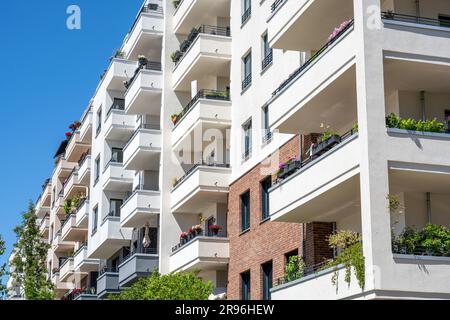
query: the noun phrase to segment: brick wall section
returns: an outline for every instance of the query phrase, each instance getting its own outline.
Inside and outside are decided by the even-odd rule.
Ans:
[[[228,299],[237,300],[241,299],[241,281],[240,274],[249,270],[251,274],[251,300],[262,299],[262,274],[261,265],[269,261],[273,263],[273,281],[275,286],[277,280],[284,275],[285,262],[285,254],[297,249],[300,254],[302,250],[302,225],[294,223],[284,223],[268,221],[262,222],[261,205],[261,189],[260,182],[268,176],[266,171],[263,175],[260,168],[267,167],[267,163],[271,163],[269,172],[276,172],[279,162],[284,162],[290,158],[299,156],[300,138],[304,150],[308,150],[312,143],[316,143],[318,135],[308,135],[310,136],[295,137],[280,148],[279,152],[270,156],[268,160],[255,167],[230,186],[229,196],[227,225],[230,242],[230,258],[228,274]],[[332,253],[325,240],[327,235],[332,232],[332,224],[321,223],[306,224],[305,231],[305,254],[308,261],[313,264],[320,262],[325,258],[330,258]],[[240,196],[250,189],[250,230],[241,235]]]

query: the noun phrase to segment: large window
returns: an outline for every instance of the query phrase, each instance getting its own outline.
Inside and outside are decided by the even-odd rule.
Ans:
[[[262,70],[264,70],[272,63],[273,59],[273,52],[272,48],[270,48],[268,40],[268,35],[266,32],[262,37]]]
[[[242,5],[242,16],[241,23],[244,24],[250,18],[251,14],[251,0],[243,0]]]
[[[250,271],[248,271],[241,274],[241,300],[250,300],[251,298],[251,282]]]
[[[261,200],[262,220],[265,220],[269,218],[269,189],[270,189],[272,185],[272,181],[271,177],[266,177],[261,183]]]
[[[241,231],[243,232],[249,229],[250,227],[250,191],[245,192],[247,193],[242,194],[240,198],[241,206]]]
[[[98,135],[100,133],[102,124],[102,107],[100,107],[98,112],[97,113],[97,120],[96,135]]]
[[[252,57],[251,52],[250,50],[242,59],[242,70],[243,74],[242,75],[242,92],[246,89],[251,85],[252,81]]]
[[[266,263],[261,266],[262,272],[262,290],[262,299],[265,300],[270,300],[271,296],[270,289],[272,289],[273,285],[273,266],[272,261]]]
[[[269,111],[268,106],[264,106],[262,109],[262,118],[263,132],[263,136],[262,141],[264,145],[264,143],[268,143],[272,140],[273,136],[272,132],[270,131],[269,120]]]
[[[111,161],[111,163],[122,163],[123,161],[123,150],[119,148],[112,148]]]
[[[97,231],[98,219],[98,206],[97,206],[93,209],[92,220],[92,234],[93,234]]]
[[[118,217],[120,217],[120,209],[123,203],[123,200],[119,199],[110,199],[110,211],[109,216]]]
[[[248,122],[243,125],[243,148],[244,146],[243,155],[243,159],[244,161],[248,160],[251,156],[252,148],[252,122],[250,119]]]
[[[94,174],[95,180],[94,184],[98,182],[100,174],[100,156],[99,156],[95,159],[94,170]]]

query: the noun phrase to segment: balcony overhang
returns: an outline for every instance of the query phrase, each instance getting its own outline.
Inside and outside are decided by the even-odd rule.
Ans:
[[[124,170],[123,163],[110,163],[104,171],[102,177],[102,182],[103,180],[102,186],[103,190],[108,191],[122,191],[124,192],[129,190],[132,188],[133,178],[133,172],[128,170]]]
[[[149,223],[149,225],[158,225],[158,216],[160,212],[160,191],[136,190],[133,194],[123,205],[121,209],[121,227],[126,228],[139,228]]]
[[[54,253],[62,253],[67,252],[74,248],[75,244],[74,242],[63,241],[61,236],[58,236],[54,239],[53,244],[53,249]]]
[[[86,194],[87,186],[80,184],[78,180],[78,173],[76,172],[71,175],[64,188],[64,200],[72,199],[75,196],[79,194]]]
[[[82,162],[78,170],[78,180],[80,185],[89,186],[90,186],[91,160],[91,155],[88,155]]]
[[[125,114],[124,110],[112,110],[105,122],[105,129],[106,127],[105,135],[105,139],[109,140],[118,141],[127,141],[132,134],[134,130],[136,121],[134,117]]]
[[[231,37],[206,34],[200,33],[194,41],[194,42],[178,63],[173,71],[172,80],[172,86],[175,91],[190,91],[191,82],[195,80],[200,80],[206,76],[223,77],[230,77],[231,49]]]
[[[73,260],[74,262],[73,258],[68,258],[66,262],[64,264],[60,269],[60,281],[63,282],[71,282],[73,278],[74,275]]]
[[[157,254],[134,254],[122,263],[119,266],[119,287],[122,288],[130,287],[134,283],[141,277],[150,276],[155,269],[158,269],[159,265],[159,258]]]
[[[353,0],[304,0],[288,1],[286,0],[268,17],[268,35],[270,47],[277,49],[300,51],[318,50],[327,39],[336,27],[337,27],[343,22],[352,19],[354,14],[353,5]]]
[[[93,259],[108,259],[121,248],[125,246],[129,246],[132,236],[132,229],[124,228],[120,227],[120,217],[106,217],[98,228],[95,234],[91,235],[89,241],[88,254],[88,258]]]
[[[89,202],[87,199],[78,209],[76,215],[76,220],[75,225],[79,228],[88,228],[89,207]]]
[[[125,95],[125,110],[126,114],[135,115],[160,115],[162,94],[163,80],[162,72],[158,71],[141,69],[131,85]]]
[[[77,227],[76,223],[76,219],[77,220],[75,215],[71,215],[71,216],[67,218],[70,220],[66,222],[62,229],[61,240],[64,241],[68,241],[79,242],[83,241],[86,237],[87,233],[87,228]]]
[[[97,259],[88,259],[87,256],[87,247],[85,246],[77,252],[74,257],[74,268],[75,272],[86,274],[90,272],[98,271],[100,261]]]
[[[75,132],[70,140],[66,149],[66,154],[65,154],[67,162],[78,162],[78,161],[82,155],[84,153],[90,149],[90,142],[82,142],[80,136],[80,132],[76,131],[78,132]]]
[[[161,135],[161,131],[159,130],[141,128],[138,129],[125,147],[123,152],[124,166],[125,170],[158,170],[160,164],[161,146],[162,140]]]
[[[180,34],[187,35],[193,28],[197,27],[199,22],[206,24],[214,25],[216,22],[215,17],[230,17],[230,0],[216,0],[212,2],[207,0],[183,0],[177,8],[174,14],[173,21],[173,30],[175,34]]]
[[[186,176],[171,192],[171,207],[173,213],[183,213],[200,214],[205,207],[212,203],[226,203],[228,195],[231,170],[230,168],[213,167],[205,166],[199,166]]]
[[[83,143],[91,143],[92,139],[92,135],[93,119],[92,111],[88,111],[82,121],[82,122],[81,126],[79,130],[80,132],[80,141]]]
[[[135,71],[137,67],[137,62],[118,58],[112,59],[108,69],[102,79],[100,86],[105,88],[105,90],[112,91],[124,91],[124,82],[131,78]]]

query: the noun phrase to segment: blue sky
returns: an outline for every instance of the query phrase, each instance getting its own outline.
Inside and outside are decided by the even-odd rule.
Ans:
[[[104,0],[46,0],[42,1],[0,1],[0,47],[3,53],[0,83],[2,122],[0,126],[0,135],[2,139],[0,166],[3,170],[0,197],[0,233],[7,242],[8,254],[1,258],[0,263],[6,261],[15,239],[12,229],[20,222],[20,213],[27,208],[29,199],[36,200],[40,193],[42,183],[51,173],[53,166],[53,155],[64,136],[70,123],[79,119],[93,94],[102,72],[108,65],[108,59],[120,46],[123,38],[131,26],[143,0],[108,1]],[[66,10],[71,3],[81,7],[81,30],[68,30],[66,26],[67,15]]]

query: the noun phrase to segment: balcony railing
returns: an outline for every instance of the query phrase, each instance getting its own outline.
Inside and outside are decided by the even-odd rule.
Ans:
[[[63,184],[63,189],[65,189],[65,188],[72,177],[73,176],[77,174],[78,168],[76,167],[74,167],[67,178],[65,180]],[[64,195],[64,192],[63,193]]]
[[[423,256],[446,257],[450,257],[450,249],[448,248],[443,247],[437,248],[425,247],[417,246],[411,247],[406,244],[402,244],[394,243],[392,245],[392,250],[394,254],[412,255],[419,256]]]
[[[313,274],[315,274],[321,271],[328,269],[327,266],[328,265],[333,261],[331,260],[330,260],[313,265],[305,267],[305,268],[302,273],[297,276],[289,277],[284,276],[276,280],[276,282],[275,282],[277,286],[292,282],[296,280],[298,280]],[[332,268],[334,267],[329,267]]]
[[[189,233],[185,239],[180,239],[180,243],[173,247],[172,248],[172,253],[178,250],[187,245],[196,239],[200,237],[221,238],[227,238],[227,234],[225,230],[221,229],[217,234],[215,234],[211,231],[203,231],[199,233],[198,232],[194,233]]]
[[[143,6],[138,14],[138,15],[131,27],[127,35],[128,36],[132,33],[142,13],[153,13],[157,14],[164,15],[164,13],[163,6],[158,5],[160,4],[151,3],[147,3],[149,4]]]
[[[391,20],[402,22],[421,24],[434,26],[450,28],[450,23],[449,21],[431,18],[416,16],[396,13],[389,11],[387,12],[383,12],[381,13],[382,19]]]
[[[118,273],[118,267],[112,268],[114,267],[108,267],[104,266],[99,269],[99,277],[104,274],[107,273]]]
[[[242,15],[241,20],[241,24],[243,25],[251,16],[251,5],[250,7],[246,9]]]
[[[109,109],[105,118],[105,122],[106,122],[109,116],[113,110],[124,110],[125,106],[125,99],[119,99],[115,98],[113,103]]]
[[[88,150],[81,155],[79,160],[78,161],[78,166],[81,167],[82,167],[82,166],[86,160],[91,154],[91,150],[90,149]]]
[[[262,70],[264,70],[272,63],[273,59],[273,51],[271,48],[270,50],[262,61]]]
[[[174,52],[174,59],[175,67],[180,63],[195,41],[200,34],[205,34],[222,36],[231,37],[230,27],[223,27],[207,25],[202,25],[198,28],[194,28],[188,36],[187,39],[182,42],[179,47],[179,51]]]
[[[156,124],[140,124],[134,132],[126,144],[123,149],[124,150],[128,147],[136,136],[137,135],[138,135],[141,129],[154,130],[160,130],[160,126]]]
[[[246,90],[251,84],[252,82],[252,76],[253,75],[249,74],[247,75],[246,75],[242,82],[242,91]]]
[[[175,123],[174,122],[175,126],[185,117],[196,103],[201,99],[208,99],[215,100],[230,101],[230,95],[228,91],[211,90],[207,89],[201,89],[194,97],[183,109],[177,116]]]
[[[272,131],[268,131],[263,135],[262,139],[262,143],[265,144],[266,144],[272,141],[273,137],[273,133]]]
[[[162,66],[161,62],[148,61],[144,64],[140,64],[138,68],[135,70],[134,74],[130,80],[125,82],[124,85],[127,90],[130,88],[139,74],[141,70],[145,70],[162,71]]]
[[[78,249],[78,250],[75,251],[73,256],[75,257],[76,256],[80,253],[85,249],[86,249],[88,244],[86,240]]]
[[[110,159],[104,168],[103,173],[105,173],[108,168],[109,168],[111,164],[121,164],[124,162],[118,159],[112,159],[114,158]]]
[[[353,129],[341,136],[333,136],[329,138],[329,139],[318,144],[316,144],[311,147],[310,154],[305,160],[295,160],[288,164],[284,167],[279,169],[280,171],[277,176],[277,184],[282,182],[286,179],[291,176],[296,172],[310,163],[318,159],[326,154],[336,146],[346,140],[358,133],[358,129]]]
[[[271,13],[275,12],[283,3],[287,1],[288,0],[276,0],[271,6]]]
[[[76,217],[76,215],[75,214],[71,214],[67,216],[65,220],[64,219],[61,225],[61,229],[65,228],[64,227],[71,219]]]
[[[250,159],[252,154],[252,150],[250,147],[247,151],[246,149],[242,155],[242,161],[244,162]]]
[[[272,96],[276,96],[285,88],[291,83],[296,80],[298,76],[302,74],[305,70],[318,60],[327,50],[330,46],[334,44],[338,39],[350,29],[354,26],[354,20],[350,20],[352,21],[344,28],[334,37],[329,41],[320,49],[305,63],[301,66],[288,77],[288,79],[281,83],[281,84],[272,94]]]
[[[176,188],[184,181],[198,168],[202,166],[208,167],[225,168],[230,168],[230,165],[228,164],[214,163],[208,163],[204,161],[203,162],[196,164],[189,169],[185,174],[184,176],[183,176],[174,183],[173,188],[174,189]]]
[[[148,248],[141,248],[137,250],[133,251],[131,251],[125,255],[124,255],[120,261],[120,264],[124,262],[134,255],[139,254],[143,254],[154,255],[158,254],[158,250],[159,249],[150,247]]]

